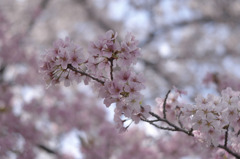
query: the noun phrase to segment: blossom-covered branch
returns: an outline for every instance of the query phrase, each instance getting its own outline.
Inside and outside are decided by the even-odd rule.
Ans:
[[[234,111],[239,113],[238,107],[235,111],[231,110],[227,110],[225,103],[222,104],[224,111],[218,112],[212,108],[208,104],[208,108],[201,105],[195,105],[195,110],[189,110],[191,109],[186,110],[187,105],[177,102],[179,95],[178,93],[172,94],[172,99],[168,100],[169,91],[163,101],[161,103],[158,99],[159,104],[162,104],[163,109],[163,113],[167,110],[163,108],[168,104],[172,108],[167,111],[172,111],[178,109],[179,105],[184,105],[180,109],[183,114],[183,116],[190,112],[192,112],[188,118],[191,120],[188,120],[184,117],[182,121],[186,126],[189,125],[192,127],[189,131],[181,128],[176,125],[176,121],[171,119],[173,122],[170,121],[166,118],[162,118],[158,115],[152,112],[149,112],[152,116],[156,118],[156,120],[152,120],[142,119],[143,121],[147,122],[156,127],[163,130],[183,132],[187,135],[197,138],[201,142],[203,142],[209,146],[218,147],[225,150],[230,154],[239,159],[240,158],[238,146],[239,142],[235,140],[239,140],[237,134],[239,127],[236,122],[230,122],[229,117],[233,118],[232,117]],[[239,98],[239,95],[234,92],[228,88],[228,90],[222,92],[223,95],[229,95],[230,99],[227,99],[228,104],[234,105],[231,101],[235,94]],[[171,127],[163,127],[156,124],[156,122],[161,122],[166,124]],[[219,120],[224,123],[218,123],[218,125],[208,125],[211,124],[215,121],[214,120]],[[201,104],[207,104],[207,100],[202,97]],[[204,115],[212,117],[210,118],[206,119],[204,123]],[[234,117],[237,122],[240,118],[240,115]],[[197,118],[199,119],[195,121],[196,115],[200,115],[202,116]],[[210,101],[216,104],[221,104],[216,101]],[[229,136],[230,126],[231,126],[231,136]],[[210,114],[217,115],[216,119]],[[219,102],[225,102],[221,100],[225,100],[219,98]],[[225,125],[228,121],[230,125]],[[230,141],[230,146],[229,148],[228,142]],[[204,114],[197,114],[202,112]],[[201,127],[197,126],[199,123]],[[215,99],[213,98],[209,99],[210,100]],[[227,119],[221,119],[227,117]],[[217,131],[221,131],[217,133]],[[214,121],[208,121],[212,120]]]
[[[73,42],[68,38],[55,42],[52,49],[46,51],[41,69],[44,74],[46,81],[50,86],[64,81],[65,86],[69,86],[74,81],[78,83],[83,80],[85,84],[92,83],[92,88],[99,93],[99,97],[104,98],[104,104],[108,107],[115,102],[116,107],[114,111],[114,120],[120,132],[125,131],[131,124],[126,125],[125,122],[130,119],[137,124],[140,120],[144,121],[160,129],[171,131],[182,132],[189,136],[196,138],[199,142],[203,142],[206,146],[210,146],[222,148],[232,155],[238,158],[240,138],[237,134],[240,129],[239,123],[240,119],[240,109],[237,107],[240,102],[240,92],[235,92],[229,88],[223,91],[221,96],[209,95],[205,98],[198,94],[194,104],[179,102],[183,91],[176,90],[171,94],[169,90],[164,99],[158,98],[156,101],[161,115],[151,111],[151,107],[143,104],[144,96],[139,92],[145,87],[143,83],[145,78],[141,75],[136,73],[132,67],[136,62],[140,54],[140,50],[137,46],[138,43],[132,34],[128,33],[122,42],[118,42],[116,33],[110,30],[96,41],[90,43],[87,54],[84,53],[82,48]],[[150,116],[154,118],[153,120],[148,119]],[[158,125],[157,122],[159,122],[164,125]]]
[[[143,81],[144,81],[143,76],[134,72],[133,66],[136,62],[140,54],[140,49],[137,47],[138,41],[136,41],[134,36],[130,33],[127,34],[124,41],[120,42],[117,41],[117,34],[110,30],[96,41],[90,43],[90,44],[86,58],[81,47],[75,44],[68,38],[64,40],[59,40],[55,42],[52,49],[47,50],[43,58],[43,63],[40,70],[44,75],[44,78],[48,85],[54,85],[63,81],[66,87],[67,86],[74,82],[80,83],[83,79],[85,84],[87,84],[93,79],[92,85],[94,90],[98,91],[100,97],[104,98],[104,103],[108,108],[112,103],[116,103],[115,114],[114,119],[121,131],[125,131],[128,126],[124,126],[126,119],[132,119],[135,123],[139,122],[141,116],[149,117],[150,106],[143,105],[143,96],[140,92],[144,87]],[[125,118],[121,118],[123,114]]]
[[[69,69],[78,73],[80,73],[80,75],[83,75],[88,77],[102,84],[104,84],[104,81],[100,80],[99,79],[92,76],[82,71],[78,70],[75,68],[70,64],[68,64],[67,68],[69,68]]]

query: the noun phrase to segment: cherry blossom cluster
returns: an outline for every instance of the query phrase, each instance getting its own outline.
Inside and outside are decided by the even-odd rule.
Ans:
[[[195,100],[195,104],[186,104],[179,100],[182,94],[187,93],[176,89],[174,93],[168,92],[165,99],[157,98],[156,100],[160,109],[158,113],[163,114],[163,116],[153,113],[149,105],[143,105],[143,96],[140,92],[144,87],[144,79],[142,75],[134,72],[133,66],[140,54],[140,50],[137,46],[138,43],[132,34],[128,33],[123,41],[119,42],[116,33],[110,30],[96,40],[90,43],[86,56],[84,56],[83,49],[68,38],[64,40],[58,40],[54,43],[53,48],[46,51],[41,69],[44,74],[45,79],[48,84],[53,85],[64,81],[65,86],[68,86],[75,81],[79,84],[83,79],[85,84],[90,84],[100,97],[104,99],[104,104],[108,107],[113,104],[116,105],[114,113],[114,120],[120,132],[125,131],[133,122],[137,123],[142,120],[151,124],[160,129],[172,131],[179,131],[191,136],[200,141],[208,146],[219,147],[225,150],[235,156],[239,156],[234,152],[239,152],[240,116],[239,102],[240,92],[236,92],[229,88],[223,91],[221,96],[209,95],[205,98],[199,94]],[[151,115],[156,120],[150,120],[147,118]],[[160,126],[155,122],[166,123]],[[131,118],[132,122],[126,122]],[[232,150],[228,149],[230,145]]]
[[[132,34],[128,33],[123,41],[119,42],[117,39],[117,33],[110,30],[89,45],[88,52],[86,58],[81,47],[75,44],[68,38],[64,40],[58,40],[53,44],[53,48],[46,51],[46,53],[43,58],[43,63],[40,70],[44,75],[45,80],[48,84],[53,85],[64,81],[65,86],[69,86],[74,81],[79,82],[83,79],[86,85],[91,81],[94,90],[98,91],[100,97],[104,98],[104,103],[108,108],[112,103],[116,103],[115,116],[114,118],[120,130],[125,130],[129,125],[124,127],[124,123],[127,119],[131,119],[137,124],[142,116],[146,117],[149,116],[150,106],[143,105],[143,96],[140,92],[144,87],[144,78],[139,74],[135,73],[132,66],[136,63],[137,59],[140,55],[140,48],[137,47],[138,42]]]
[[[140,92],[140,90],[144,88],[142,76],[135,73],[130,70],[120,70],[122,71],[117,71],[112,81],[110,80],[106,81],[104,86],[100,89],[100,96],[104,99],[104,103],[107,107],[111,105],[112,103],[116,103],[115,114],[114,119],[116,123],[117,123],[119,128],[121,128],[126,120],[121,120],[121,115],[123,115],[128,118],[130,118],[137,123],[139,122],[142,116],[146,117],[149,115],[150,107],[151,106],[144,106],[142,105],[143,101],[143,96]]]
[[[204,148],[204,144],[196,141],[195,138],[189,137],[182,133],[173,133],[175,134],[171,134],[171,137],[159,138],[157,141],[158,151],[162,152],[162,154],[161,158],[173,159],[180,158],[184,158],[189,155],[189,158],[196,158],[192,156],[199,156],[199,158],[206,159],[225,159],[223,158],[233,159],[233,157],[226,152],[224,150],[212,147],[210,148]]]
[[[167,130],[177,131],[181,131],[191,136],[193,136],[199,141],[203,143],[208,146],[225,148],[229,146],[235,151],[239,153],[240,144],[240,107],[239,109],[240,101],[240,91],[234,91],[229,87],[222,91],[220,96],[209,94],[206,98],[199,94],[195,99],[195,104],[187,104],[180,100],[181,93],[176,91],[169,94],[167,96],[165,99],[157,98],[157,105],[164,117],[159,120],[166,123],[171,126],[174,124],[175,129],[168,128]],[[190,131],[185,131],[185,130],[192,128]],[[175,126],[179,124],[179,127]],[[159,127],[163,129],[163,127]]]
[[[182,109],[184,116],[188,116],[191,124],[194,130],[197,130],[195,136],[201,140],[207,143],[207,145],[212,145],[216,147],[221,144],[229,144],[238,148],[240,139],[239,133],[240,131],[240,110],[239,106],[240,102],[240,92],[233,91],[231,88],[226,88],[228,89],[223,90],[220,97],[215,95],[209,95],[205,98],[199,94],[195,100],[197,102],[193,105],[188,104]],[[234,136],[234,141],[230,139]],[[227,141],[226,141],[225,137],[227,137]],[[228,141],[230,143],[224,143]],[[240,149],[235,149],[238,150]]]
[[[69,86],[71,81],[81,82],[82,78],[82,76],[76,72],[75,71],[71,71],[68,67],[70,65],[78,69],[82,70],[83,64],[85,60],[82,52],[82,48],[73,43],[68,37],[64,40],[60,39],[55,42],[52,49],[46,50],[46,54],[43,56],[44,60],[40,69],[40,71],[44,73],[44,78],[47,84],[49,85],[53,84],[53,85],[63,81],[65,86]]]
[[[174,91],[170,92],[169,93],[166,100],[166,104],[164,106],[164,101],[165,99],[159,97],[155,100],[157,103],[157,107],[159,108],[159,112],[160,114],[164,114],[165,111],[165,117],[167,112],[167,119],[172,122],[178,123],[182,114],[181,109],[184,105],[183,103],[178,100],[181,99],[182,95],[186,95],[187,93],[185,91],[179,90],[178,89],[174,87]]]
[[[118,69],[129,68],[130,64],[131,65],[136,63],[137,59],[140,55],[140,49],[137,47],[138,41],[136,41],[134,36],[130,33],[127,34],[124,40],[120,44],[117,40],[117,33],[115,33],[111,30],[107,32],[106,33],[106,34],[100,37],[97,41],[91,42],[89,48],[88,69],[93,73],[100,78],[106,78],[110,76],[112,76],[109,78],[113,78],[111,73],[110,75],[109,72],[113,73],[111,72],[114,71],[109,69],[114,68],[118,65],[120,68]],[[107,75],[103,73],[108,73]]]

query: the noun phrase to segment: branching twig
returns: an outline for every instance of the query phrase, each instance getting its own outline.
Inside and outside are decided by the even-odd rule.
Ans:
[[[179,124],[182,129],[183,127],[181,120],[180,122],[180,117],[182,113],[183,112],[180,112],[177,117],[178,121]]]
[[[193,130],[194,129],[186,130],[182,128],[177,126],[166,119],[161,118],[161,117],[156,114],[152,112],[149,112],[152,116],[158,119],[158,121],[163,122],[167,124],[175,129],[174,131],[179,131],[184,133],[190,136],[194,136],[192,132]]]
[[[167,97],[168,99],[168,94],[171,92],[169,91],[166,96],[165,101],[164,99],[163,110],[164,118],[162,118],[158,115],[152,112],[150,112],[148,113],[157,119],[155,120],[149,120],[145,118],[141,118],[141,120],[146,122],[160,129],[164,130],[173,131],[177,131],[182,132],[190,136],[194,136],[192,127],[190,130],[184,130],[180,123],[180,126],[182,127],[179,127],[173,123],[172,123],[166,119],[166,112],[165,108]],[[229,124],[226,128],[225,137],[224,145],[218,145],[218,148],[224,149],[226,151],[230,154],[237,158],[238,159],[240,159],[240,155],[232,150],[227,146],[228,136]],[[162,122],[167,124],[173,128],[167,127],[163,127],[156,124],[154,123],[157,122]]]
[[[193,136],[194,138],[193,129],[188,130],[188,131],[184,129],[179,127],[165,119],[163,119],[159,116],[156,114],[152,112],[149,112],[152,116],[157,118],[157,120],[153,120],[141,119],[143,121],[147,122],[152,125],[160,129],[172,131],[177,131],[182,132],[190,136]],[[225,141],[224,145],[218,145],[219,148],[223,149],[238,159],[240,159],[240,155],[237,153],[233,151],[228,147],[227,148],[228,132],[228,128],[225,134]],[[170,126],[174,128],[165,127],[162,127],[154,123],[154,122],[158,122],[156,121],[164,122],[168,124]]]
[[[149,120],[141,118],[141,120],[147,122],[152,125],[156,127],[157,128],[170,131],[175,131],[177,130],[169,127],[163,127],[156,124],[153,122],[159,121],[157,120]]]

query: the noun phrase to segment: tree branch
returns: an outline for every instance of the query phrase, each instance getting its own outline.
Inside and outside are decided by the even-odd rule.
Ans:
[[[171,128],[167,127],[163,127],[158,125],[153,122],[157,121],[159,120],[151,120],[153,121],[141,118],[141,120],[146,122],[156,127],[157,128],[170,131],[176,131],[176,129]]]
[[[226,129],[225,136],[224,146],[227,147],[228,137],[229,124]]]
[[[102,84],[103,86],[105,82],[88,74],[82,71],[78,70],[70,64],[68,64],[67,68],[69,68],[71,70],[81,74],[82,75],[84,75]]]
[[[55,154],[56,156],[57,152],[56,151],[49,148],[44,145],[40,144],[38,144],[37,147],[42,150],[43,150],[48,153],[53,154]]]
[[[184,133],[190,136],[194,136],[192,133],[193,129],[187,130],[186,130],[182,128],[177,126],[166,119],[161,118],[161,117],[156,114],[152,112],[149,112],[149,115],[150,113],[153,117],[157,118],[158,121],[163,122],[174,128],[174,131],[179,131]]]
[[[141,117],[141,120],[146,122],[158,128],[163,130],[174,131],[182,132],[190,136],[194,137],[193,131],[192,127],[190,130],[186,130],[177,126],[174,124],[165,119],[163,119],[159,116],[156,114],[152,112],[148,112],[154,117],[158,119],[156,120],[152,120],[142,119]],[[225,137],[225,141],[224,145],[218,145],[218,148],[224,149],[226,151],[230,154],[237,158],[238,159],[240,159],[240,155],[237,153],[233,151],[228,147],[227,147],[228,131],[226,131]],[[165,127],[162,127],[154,123],[154,122],[158,122],[157,121],[165,122],[166,123],[170,126],[174,128]]]
[[[226,146],[222,145],[219,145],[218,147],[225,150],[226,151],[230,154],[237,158],[238,159],[240,159],[240,155],[235,152],[234,152]]]
[[[163,113],[165,114],[164,117],[165,118],[162,118],[158,115],[152,112],[150,112],[148,113],[157,119],[155,120],[149,120],[145,118],[141,118],[141,120],[146,122],[158,128],[163,130],[174,131],[182,132],[190,136],[194,137],[193,131],[192,127],[190,130],[186,130],[181,127],[176,126],[174,123],[172,123],[166,119],[166,113],[165,109],[166,101],[170,92],[169,90],[165,97],[163,106],[164,110]],[[238,159],[240,159],[240,155],[237,153],[233,151],[228,147],[227,148],[228,134],[229,124],[226,128],[225,137],[224,145],[218,145],[218,148],[224,149],[226,151],[230,154],[237,158]],[[159,122],[163,122],[167,124],[173,128],[167,127],[163,127],[156,124],[154,123],[159,121]]]
[[[1,66],[0,64],[0,83],[2,83],[4,78],[3,76],[6,69],[6,65],[2,64]]]
[[[163,116],[165,120],[166,118],[166,103],[168,96],[171,91],[170,89],[166,95],[165,100],[164,98],[163,109]]]
[[[110,75],[112,81],[113,79],[113,59],[111,57],[110,62]]]

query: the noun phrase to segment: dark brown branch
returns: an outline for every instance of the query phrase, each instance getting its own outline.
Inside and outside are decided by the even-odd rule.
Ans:
[[[228,137],[229,124],[226,129],[225,136],[224,146],[227,147]]]
[[[240,155],[235,152],[234,152],[226,146],[222,145],[219,145],[218,147],[225,150],[226,151],[230,154],[234,156],[235,157],[237,158],[235,159],[240,159]]]
[[[166,103],[168,96],[171,91],[170,89],[166,95],[165,100],[164,98],[163,109],[163,116],[165,120],[166,118]]]
[[[55,154],[56,156],[57,152],[49,148],[44,145],[40,144],[38,144],[37,147],[41,149],[42,150],[43,150],[48,153],[53,154]]]
[[[156,114],[152,112],[148,112],[151,113],[149,114],[158,119],[158,121],[163,122],[167,124],[175,129],[174,131],[177,131],[182,132],[190,136],[194,136],[192,132],[193,130],[194,129],[186,130],[177,126],[166,119],[161,118],[161,117]]]
[[[111,80],[113,80],[113,59],[110,59],[110,72]]]
[[[183,125],[181,121],[180,122],[180,117],[182,113],[183,112],[180,112],[177,117],[178,123],[182,129],[183,127]]]
[[[188,131],[184,129],[179,127],[165,119],[163,119],[159,116],[156,114],[152,112],[148,112],[154,117],[157,118],[158,121],[164,122],[168,124],[168,125],[173,127],[175,129],[169,128],[167,128],[159,126],[155,124],[152,122],[157,122],[156,120],[152,120],[151,122],[151,120],[143,119],[142,120],[151,124],[152,125],[154,124],[154,126],[160,129],[168,130],[173,131],[177,131],[182,132],[190,136],[191,136],[195,137],[194,136],[192,132],[193,132],[193,129],[191,129]],[[238,159],[240,159],[240,155],[237,153],[233,151],[228,147],[227,148],[228,132],[228,127],[227,130],[225,134],[225,141],[224,145],[218,145],[219,148],[223,149]]]
[[[193,129],[188,130],[188,131],[184,129],[179,127],[165,119],[163,119],[159,116],[156,114],[152,112],[148,112],[154,117],[158,119],[157,120],[153,120],[141,119],[143,121],[147,122],[152,125],[160,129],[172,131],[177,131],[182,132],[190,136],[191,136],[195,137],[194,136],[192,132],[193,132]],[[233,151],[228,147],[227,148],[228,132],[228,128],[225,134],[225,141],[224,145],[218,145],[218,148],[224,149],[226,151],[230,154],[237,158],[238,159],[240,159],[240,155],[237,153]],[[170,126],[174,128],[162,127],[160,126],[155,124],[154,122],[158,122],[156,121],[164,122],[168,124]]]
[[[68,64],[67,68],[69,68],[71,70],[81,74],[82,75],[84,75],[102,84],[103,85],[104,85],[104,81],[103,81],[88,74],[82,71],[78,70],[70,64]]]
[[[163,127],[158,125],[154,123],[156,120],[149,120],[141,118],[141,120],[146,122],[156,127],[157,128],[164,130],[172,131],[176,131],[177,130],[169,127]],[[157,121],[158,121],[158,120],[157,119]]]
[[[3,81],[4,77],[3,76],[6,69],[6,65],[2,64],[0,67],[0,82],[1,84],[4,80]]]

